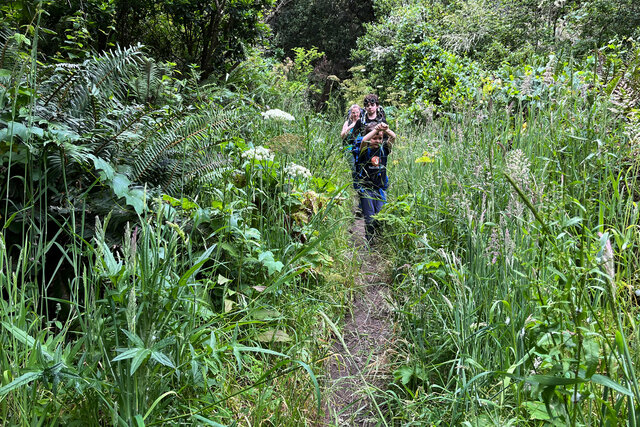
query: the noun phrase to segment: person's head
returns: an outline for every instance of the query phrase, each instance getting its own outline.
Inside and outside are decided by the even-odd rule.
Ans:
[[[372,148],[377,148],[382,144],[383,138],[383,131],[378,130],[369,140],[369,144],[370,144]],[[365,135],[371,132],[372,131],[374,131],[378,123],[373,122],[375,123],[370,123],[366,126],[365,131]]]
[[[370,94],[364,97],[364,106],[368,116],[371,117],[375,117],[377,112],[377,109],[379,102],[377,95],[373,94]]]
[[[359,118],[360,114],[360,108],[358,104],[354,104],[350,107],[349,112],[349,118],[351,119],[355,119]]]

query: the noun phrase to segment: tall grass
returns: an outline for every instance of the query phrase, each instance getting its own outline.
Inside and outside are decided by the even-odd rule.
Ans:
[[[390,225],[390,243],[400,247],[400,263],[412,262],[398,270],[395,292],[405,340],[406,361],[397,367],[398,382],[389,389],[390,417],[402,420],[440,420],[445,424],[516,424],[546,420],[561,424],[637,423],[638,384],[635,372],[637,349],[635,274],[637,270],[638,218],[634,185],[629,183],[638,167],[627,140],[616,135],[621,120],[610,113],[605,99],[567,95],[562,101],[524,112],[493,111],[479,119],[476,112],[450,117],[423,129],[406,128],[399,134],[412,136],[400,141],[393,155],[397,161],[391,170],[396,201],[387,206],[380,217]]]

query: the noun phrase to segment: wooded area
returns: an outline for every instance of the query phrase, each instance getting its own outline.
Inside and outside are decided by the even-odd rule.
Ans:
[[[11,0],[0,3],[0,373],[0,418],[8,425],[631,425],[640,423],[639,349],[640,193],[638,189],[640,129],[640,2],[633,0],[376,0],[369,2],[346,0]],[[383,208],[375,217],[382,233],[377,245],[354,247],[357,196],[340,132],[349,107],[371,93],[379,95],[389,127],[397,136],[386,167],[391,185]],[[342,329],[351,319],[368,267],[386,279],[389,342],[379,343],[379,378],[357,391],[347,408],[336,405],[329,365],[338,363],[335,345],[346,345]]]

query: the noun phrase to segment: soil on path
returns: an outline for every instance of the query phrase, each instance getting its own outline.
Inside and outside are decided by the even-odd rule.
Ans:
[[[392,348],[390,344],[393,326],[388,294],[387,262],[374,250],[368,250],[364,238],[364,221],[358,218],[351,228],[352,240],[360,266],[360,270],[355,279],[354,298],[350,313],[346,318],[341,330],[344,346],[338,336],[332,346],[332,353],[328,360],[327,366],[328,378],[324,426],[374,426],[380,424],[380,415],[375,399],[379,389],[384,389],[390,380],[390,376],[388,359]]]

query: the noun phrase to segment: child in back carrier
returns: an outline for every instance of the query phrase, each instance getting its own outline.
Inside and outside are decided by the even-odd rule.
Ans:
[[[388,187],[388,178],[386,169],[388,156],[391,150],[396,137],[395,133],[391,131],[386,123],[372,122],[365,127],[365,134],[359,148],[359,153],[357,161],[359,177],[358,181],[359,187],[360,204],[365,222],[366,237],[369,244],[373,242],[378,225],[373,216],[379,212],[386,201],[386,191]]]

